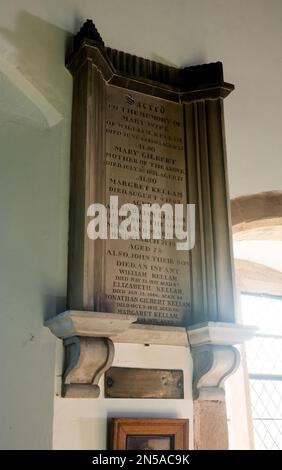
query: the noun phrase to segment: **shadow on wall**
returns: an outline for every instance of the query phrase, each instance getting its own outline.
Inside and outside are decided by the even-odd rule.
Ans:
[[[66,296],[60,296],[52,295],[46,294],[48,295],[43,296],[43,304],[44,308],[43,313],[43,321],[47,320],[47,319],[65,311],[66,309]]]
[[[18,15],[16,25],[16,30],[12,31],[0,26],[0,37],[1,39],[0,50],[1,59],[0,64],[0,69],[6,74],[10,72],[12,67],[14,72],[21,75],[23,82],[17,84],[23,91],[26,86],[23,80],[27,80],[33,86],[36,91],[30,91],[31,95],[38,93],[63,116],[70,114],[70,108],[71,100],[65,100],[66,88],[71,90],[71,86],[72,80],[70,75],[64,66],[66,51],[71,47],[72,39],[72,34],[45,21],[25,11],[21,11]],[[69,86],[66,87],[66,81],[69,81]],[[31,96],[31,98],[35,99],[37,97]]]
[[[22,309],[26,308],[30,314],[30,318],[41,313],[41,320],[61,312],[65,310],[67,241],[69,158],[72,84],[72,77],[64,66],[66,50],[70,46],[72,35],[68,32],[22,10],[18,15],[14,32],[0,25],[0,112],[1,134],[1,172],[4,178],[1,189],[5,203],[5,214],[18,221],[17,230],[5,229],[7,246],[6,253],[13,245],[13,255],[9,259],[6,276],[12,286],[18,285],[16,299],[21,291]],[[8,281],[0,288],[9,289]],[[22,270],[17,267],[20,258]]]

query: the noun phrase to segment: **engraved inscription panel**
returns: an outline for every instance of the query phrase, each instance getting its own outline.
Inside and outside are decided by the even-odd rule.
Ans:
[[[120,205],[131,202],[139,207],[143,204],[187,203],[182,108],[179,104],[112,86],[107,86],[106,133],[106,200],[108,205],[110,196],[118,196]],[[175,239],[167,240],[163,238],[159,240],[107,240],[105,247],[105,297],[107,310],[112,312],[137,315],[140,321],[145,323],[182,324],[190,308],[189,261],[189,252],[176,250]]]

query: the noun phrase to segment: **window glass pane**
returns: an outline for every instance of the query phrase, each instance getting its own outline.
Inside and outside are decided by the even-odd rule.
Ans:
[[[279,420],[265,420],[253,420],[254,431],[255,449],[258,450],[282,450],[282,420],[278,421]]]
[[[250,380],[251,403],[252,409],[254,436],[256,449],[260,449],[273,450],[282,449],[282,298],[261,295],[241,294],[241,304],[243,323],[258,326],[257,336],[246,343],[246,352],[248,371],[253,376]],[[273,380],[273,375],[277,376],[277,380]]]
[[[277,297],[257,296],[249,294],[241,294],[241,307],[244,324],[255,325],[259,327],[258,333],[278,335],[282,336],[282,298]]]
[[[260,337],[258,336],[246,342],[246,352],[247,358],[248,372],[252,374],[267,374],[282,375],[282,338],[264,337]]]
[[[282,381],[264,380],[255,380],[251,379],[250,382],[251,397],[252,411],[252,415],[254,419],[260,418],[263,419],[282,419]]]
[[[255,449],[260,450],[277,450],[282,449],[282,381],[262,380],[250,380],[253,423],[255,445]]]

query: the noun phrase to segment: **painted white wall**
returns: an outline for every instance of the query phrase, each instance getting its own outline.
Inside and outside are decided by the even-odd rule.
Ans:
[[[41,93],[34,89],[31,82],[23,75],[20,69],[7,68],[1,69],[4,63],[3,55],[0,60],[0,211],[1,216],[0,243],[0,351],[1,363],[0,386],[0,449],[50,449],[52,445],[52,433],[55,348],[55,339],[43,325],[44,318],[65,309],[66,283],[68,217],[68,181],[71,93],[71,79],[62,66],[57,67],[60,48],[46,37],[45,41],[30,46],[29,57],[35,57],[36,67],[40,67],[41,59],[34,55],[36,51],[48,57],[50,72],[45,74],[45,79],[63,99],[56,101],[56,108],[49,104]],[[52,75],[52,82],[47,78]]]
[[[225,102],[230,187],[232,197],[240,195],[281,188],[282,174],[281,154],[282,89],[281,85],[282,63],[282,0],[80,0],[2,0],[0,7],[0,108],[1,181],[0,190],[1,211],[0,276],[1,301],[0,305],[1,329],[0,353],[1,357],[0,448],[50,448],[52,440],[52,400],[55,340],[43,327],[43,318],[64,309],[66,287],[68,174],[72,79],[64,67],[65,50],[71,36],[87,17],[94,20],[106,43],[112,47],[177,66],[182,66],[219,60],[223,60],[226,80],[235,83],[237,89]],[[99,444],[94,436],[90,443],[88,413],[102,422],[105,415],[118,409],[104,400],[74,403],[70,400],[55,399],[55,421],[61,431],[68,432],[70,407],[76,423],[73,446]],[[185,415],[191,404],[189,397],[183,402],[160,402],[163,411]],[[149,413],[160,403],[145,401],[144,412]],[[179,357],[172,355],[171,367],[179,367]],[[137,404],[131,401],[128,410],[133,413]],[[55,445],[60,446],[56,429]],[[170,361],[168,352],[164,358]],[[87,437],[83,441],[80,432]]]
[[[189,424],[190,448],[193,444],[193,405],[191,392],[192,376],[192,362],[190,353],[187,348],[171,346],[169,347],[120,344],[115,344],[115,357],[113,366],[125,367],[156,368],[171,369],[175,368],[184,370],[184,400],[128,399],[109,399],[103,398],[104,382],[100,381],[101,392],[99,399],[68,399],[59,397],[61,382],[59,377],[61,369],[61,346],[58,341],[57,362],[58,368],[56,394],[54,405],[54,426],[53,443],[54,449],[107,449],[107,434],[110,428],[110,419],[114,417],[143,417],[156,418],[160,417],[175,418],[185,418],[190,420]]]
[[[219,60],[223,61],[226,81],[236,84],[236,89],[226,102],[226,121],[231,197],[281,188],[282,173],[281,156],[282,135],[281,131],[282,111],[282,89],[281,85],[282,65],[282,0],[161,0],[52,0],[2,0],[0,20],[0,55],[10,64],[14,64],[55,107],[60,102],[66,103],[63,73],[56,79],[50,65],[63,68],[65,39],[76,31],[86,18],[93,18],[106,44],[114,48],[177,66],[183,66]]]
[[[234,257],[238,259],[243,259],[265,265],[275,270],[282,271],[282,241],[278,240],[240,240],[242,241],[235,240],[233,244]]]

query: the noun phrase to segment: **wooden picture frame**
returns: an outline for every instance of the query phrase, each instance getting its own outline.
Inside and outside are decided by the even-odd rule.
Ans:
[[[116,450],[187,450],[189,447],[189,422],[187,419],[147,418],[113,418],[111,425],[111,449]]]

